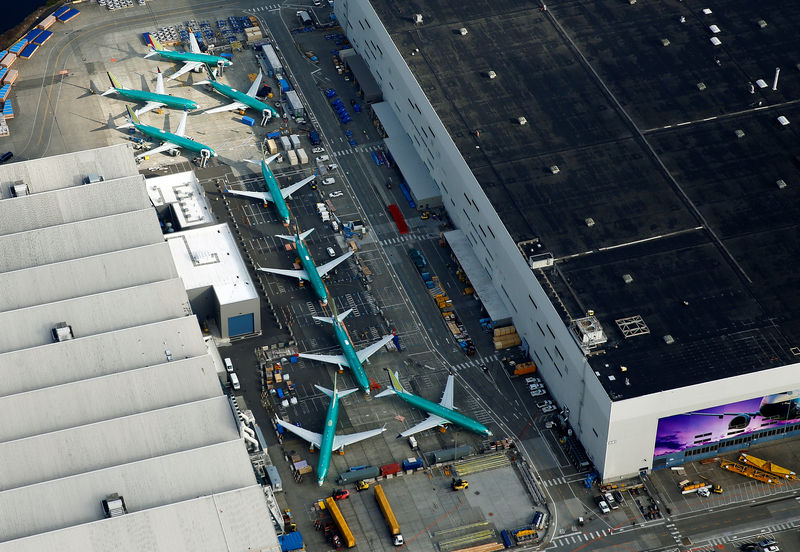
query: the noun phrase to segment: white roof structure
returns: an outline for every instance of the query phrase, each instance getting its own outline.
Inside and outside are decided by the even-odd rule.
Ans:
[[[212,286],[220,304],[228,304],[258,298],[258,293],[245,264],[237,248],[235,240],[227,224],[220,224],[167,235],[167,239],[178,273],[183,280],[187,291]]]
[[[178,229],[183,230],[196,226],[211,224],[215,222],[214,216],[206,200],[205,192],[192,170],[158,177],[147,178],[147,192],[153,205],[157,208],[164,206],[170,206],[178,223]]]
[[[222,391],[214,365],[172,258],[172,244],[166,243],[127,144],[0,167],[0,305],[0,420],[0,551],[132,552],[136,551],[203,552],[280,551],[262,488],[257,484],[230,400]],[[101,501],[114,492],[123,497],[127,513],[106,520]],[[9,180],[23,180],[32,194],[16,198],[7,194]],[[105,181],[83,185],[84,173],[100,173]]]

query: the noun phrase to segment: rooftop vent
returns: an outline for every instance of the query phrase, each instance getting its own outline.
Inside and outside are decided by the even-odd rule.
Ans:
[[[584,353],[588,354],[591,350],[596,348],[607,342],[607,338],[598,319],[593,314],[586,317],[574,320],[571,327],[572,331]]]
[[[593,227],[595,224],[595,222],[593,218],[591,217],[589,217],[585,219],[585,223],[587,226],[588,227]]]
[[[662,38],[661,41],[662,45],[666,47],[670,45],[670,43],[669,39],[665,38]]]
[[[697,84],[697,88],[701,91],[707,90],[706,89],[707,87],[705,83],[704,82],[700,82],[698,83]]]
[[[102,502],[103,509],[106,517],[109,518],[118,517],[127,513],[127,509],[124,500],[124,498],[116,493],[107,496]]]
[[[710,42],[715,46],[718,46],[722,44],[722,41],[715,36],[710,38]]]
[[[422,14],[414,14],[413,17],[413,22],[417,25],[419,25],[423,23],[423,18]]]
[[[633,277],[629,274],[627,273],[622,276],[624,283],[627,284],[631,284],[633,281]]]
[[[468,34],[468,30],[464,27],[463,27],[458,30],[459,34],[463,36]]]
[[[615,322],[625,338],[635,337],[636,336],[649,334],[650,330],[640,315],[633,316],[615,320]]]
[[[710,25],[709,28],[710,29],[712,33],[717,34],[721,32],[720,28],[716,25]]]
[[[767,22],[764,20],[762,19],[757,21],[757,25],[761,28],[765,28],[767,26]]]
[[[10,188],[11,195],[14,197],[20,197],[25,196],[30,194],[30,190],[29,190],[28,186],[21,181],[16,181]]]
[[[702,11],[702,13],[706,15],[710,15],[713,13],[711,9],[707,8],[704,8]]]
[[[737,138],[742,138],[745,136],[745,132],[743,130],[739,129],[738,128],[735,132],[735,134]]]
[[[556,165],[553,165],[549,167],[550,172],[553,174],[557,174],[560,172],[560,168]]]
[[[83,183],[86,184],[92,184],[96,183],[101,182],[104,180],[102,176],[96,173],[90,173],[83,179]]]
[[[543,245],[538,238],[534,238],[530,240],[518,243],[518,247],[531,268],[532,269],[538,269],[552,266],[554,261],[552,254],[546,251]]]
[[[497,77],[497,75],[495,71],[491,70],[487,72],[487,76],[489,79],[493,79]]]
[[[781,126],[785,126],[789,125],[790,122],[789,121],[785,116],[782,115],[778,117],[777,120],[781,125]]]
[[[667,334],[663,336],[663,339],[666,344],[669,345],[673,344],[675,341],[675,340],[672,335],[668,334]]]
[[[522,116],[521,116],[517,118],[517,120],[518,124],[522,125],[526,125],[527,124],[527,120],[526,117]]]
[[[776,184],[779,189],[784,189],[787,187],[787,183],[782,179],[780,179],[776,181]]]
[[[51,329],[53,342],[61,342],[70,340],[74,339],[74,335],[71,327],[65,322],[61,322]]]

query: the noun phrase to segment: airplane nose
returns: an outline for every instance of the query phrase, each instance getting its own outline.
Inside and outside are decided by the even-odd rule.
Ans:
[[[320,479],[319,481],[318,479],[318,486],[322,487],[321,486],[323,485],[324,481]]]

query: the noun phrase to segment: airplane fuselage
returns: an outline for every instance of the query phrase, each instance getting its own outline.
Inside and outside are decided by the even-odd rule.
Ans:
[[[165,142],[169,142],[189,151],[199,153],[204,150],[209,150],[211,157],[215,157],[216,153],[212,148],[189,138],[161,130],[151,126],[142,124],[134,124],[134,127],[140,132],[152,138]]]
[[[349,367],[353,374],[359,387],[365,392],[369,394],[369,382],[362,364],[359,359],[353,346],[343,326],[339,323],[334,323],[335,334]]]
[[[216,90],[225,96],[235,101],[237,101],[255,110],[262,111],[267,110],[271,112],[273,116],[278,117],[279,115],[277,111],[267,104],[245,93],[216,81],[210,80],[207,82]]]
[[[220,64],[224,66],[232,65],[231,61],[225,58],[208,54],[188,52],[182,52],[166,50],[154,50],[163,58],[171,61],[182,62],[198,62],[210,65],[216,65]]]
[[[322,434],[320,454],[317,467],[318,481],[318,485],[323,485],[328,473],[332,453],[332,449],[338,417],[338,398],[335,391],[328,408],[325,422],[325,426]]]
[[[296,239],[297,254],[299,255],[303,268],[308,276],[308,280],[318,298],[323,304],[327,304],[328,300],[327,291],[323,282],[311,257],[305,244],[302,240]]]
[[[491,434],[490,430],[475,420],[448,408],[413,394],[403,391],[396,391],[396,394],[403,400],[417,408],[444,419],[452,423],[475,433],[487,436]]]
[[[267,189],[271,196],[280,217],[284,224],[288,224],[290,220],[290,216],[288,207],[284,199],[277,181],[273,173],[266,162],[262,160],[261,165],[262,171],[262,175],[265,181]]]
[[[119,88],[115,88],[116,92],[123,97],[138,102],[157,102],[165,104],[168,107],[186,110],[193,110],[198,108],[197,103],[191,100],[172,96],[164,94],[160,94],[147,91]]]

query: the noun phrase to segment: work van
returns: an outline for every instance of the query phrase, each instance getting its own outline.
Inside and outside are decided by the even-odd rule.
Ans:
[[[239,380],[237,375],[233,372],[229,373],[229,380],[231,385],[234,390],[241,390],[241,388]]]
[[[234,371],[233,365],[231,359],[229,358],[225,358],[224,361],[225,367],[227,372],[229,373],[233,373]]]

